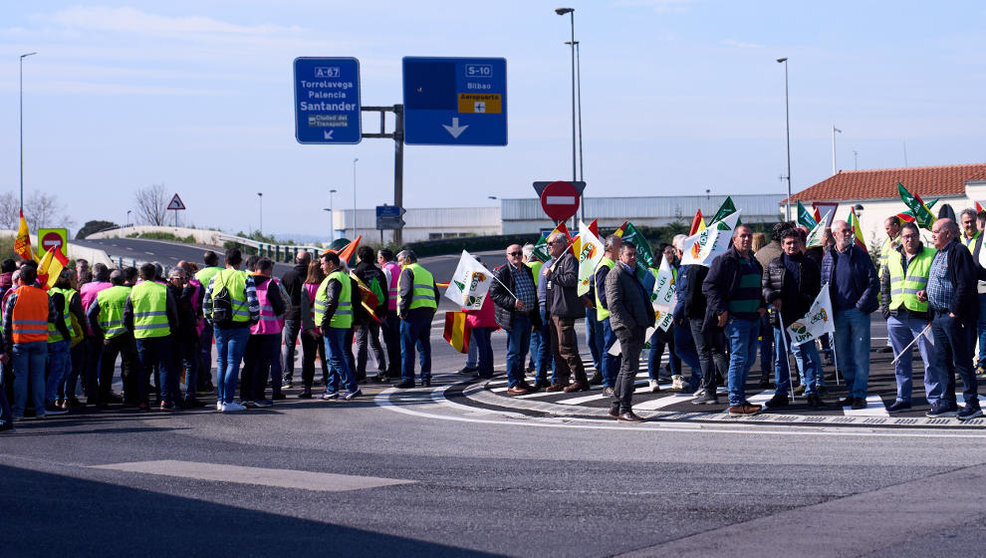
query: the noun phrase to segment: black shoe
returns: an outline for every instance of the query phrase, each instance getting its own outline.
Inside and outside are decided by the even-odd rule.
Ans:
[[[590,377],[589,381],[589,385],[602,385],[603,379],[601,373],[597,372]]]
[[[413,380],[404,380],[394,386],[395,388],[402,389],[406,389],[415,387],[415,384]]]
[[[278,400],[285,400],[287,396],[282,393],[278,392],[273,394],[271,399],[275,401]]]
[[[758,385],[759,385],[760,388],[767,388],[770,386],[770,382],[769,378],[765,377],[762,377]]]
[[[618,415],[618,421],[623,422],[644,422],[645,419],[637,415],[631,411],[627,411]]]
[[[767,409],[775,409],[789,405],[789,399],[787,394],[775,394],[771,399],[767,401],[764,405]]]
[[[619,406],[618,404],[609,408],[609,416],[610,416],[614,418],[619,418],[620,414],[619,410]]]
[[[431,387],[431,379],[429,378],[430,379],[425,379],[421,380],[421,386],[424,387]]]
[[[911,409],[912,407],[911,403],[898,400],[896,400],[892,405],[887,408],[888,412],[892,413],[901,411]]]
[[[478,367],[471,367],[467,366],[460,369],[457,373],[460,375],[466,376],[470,376],[475,375],[478,371]]]
[[[848,397],[838,400],[838,406],[843,407],[852,406],[855,401],[855,397],[848,396]]]
[[[386,375],[380,374],[377,375],[373,377],[373,381],[377,383],[389,383],[389,380]]]
[[[868,404],[865,398],[858,397],[855,398],[851,405],[851,409],[862,409],[867,408]]]
[[[311,389],[305,389],[300,393],[296,396],[300,399],[312,399],[313,395]]]
[[[0,432],[8,431],[13,430],[14,427],[12,421],[7,421],[5,422],[0,422]]]
[[[714,405],[719,404],[718,396],[715,391],[711,391],[711,392],[707,390],[704,394],[692,400],[692,404],[699,405]]]

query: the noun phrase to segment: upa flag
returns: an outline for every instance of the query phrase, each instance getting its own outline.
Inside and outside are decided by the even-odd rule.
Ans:
[[[532,256],[533,258],[543,263],[548,261],[551,257],[548,249],[547,240],[550,234],[561,233],[565,235],[566,239],[571,240],[570,235],[563,221],[555,227],[551,233],[541,236],[541,237],[536,244]]]
[[[860,247],[863,251],[868,253],[868,249],[864,240],[860,223],[858,217],[855,212],[854,208],[851,208],[850,213],[850,218],[849,223],[853,231],[854,240],[854,244]]]
[[[470,340],[471,329],[468,325],[465,312],[457,311],[448,311],[446,314],[444,332],[444,339],[456,350],[461,353],[468,353],[469,340]]]
[[[654,267],[654,257],[647,239],[635,228],[633,224],[628,221],[613,234],[621,236],[623,241],[633,243],[636,247],[638,264],[638,268],[641,266],[648,268]]]
[[[479,310],[482,306],[493,280],[493,274],[464,249],[459,262],[446,291],[445,296],[466,310]]]
[[[590,283],[593,279],[596,268],[603,256],[603,246],[596,235],[592,233],[585,223],[580,221],[579,224],[579,232],[580,246],[578,255],[578,276],[577,295],[582,296],[589,292],[590,288]]]
[[[668,328],[673,324],[673,319],[672,308],[668,307],[664,307],[659,309],[655,309],[656,323],[656,327],[663,331],[668,331]],[[649,335],[646,339],[650,339]]]
[[[824,245],[824,232],[832,210],[829,210],[824,217],[819,219],[816,225],[810,231],[806,240],[806,247],[811,248]]]
[[[835,332],[834,319],[830,297],[828,283],[822,285],[821,290],[806,315],[802,318],[794,322],[787,328],[793,345],[800,345],[814,340],[822,335]]]
[[[902,183],[898,182],[898,189],[901,199],[908,207],[918,226],[930,230],[936,219],[930,210],[930,207],[923,202],[919,196],[912,194],[904,187]]]
[[[706,224],[703,217],[700,208],[693,219],[690,229],[689,236],[693,235],[697,233],[706,228]]]
[[[673,306],[676,289],[674,273],[666,258],[662,257],[660,268],[658,269],[651,297],[655,309],[662,307],[669,307]]]
[[[737,211],[727,216],[724,220],[710,224],[708,228],[696,234],[685,239],[682,246],[683,254],[681,265],[700,265],[708,267],[715,258],[727,250],[734,230],[738,223],[741,212]]]
[[[737,210],[733,202],[728,195],[726,199],[709,222],[708,221],[708,226],[723,220],[737,212]]]
[[[31,241],[28,226],[21,210],[20,215],[20,221],[18,231],[14,243],[14,251],[22,260],[36,260],[31,247]]]
[[[804,206],[801,201],[797,201],[798,224],[803,226],[810,230],[814,228],[817,224],[817,220],[815,218]]]

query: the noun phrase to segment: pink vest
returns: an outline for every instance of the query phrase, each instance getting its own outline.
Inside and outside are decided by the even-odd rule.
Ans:
[[[401,271],[401,267],[395,262],[388,262],[382,267],[390,274],[390,279],[388,295],[388,310],[396,311],[397,307],[398,287],[398,282]]]
[[[91,305],[96,299],[99,292],[108,288],[112,287],[112,283],[108,282],[90,282],[82,285],[79,290],[81,302],[84,312],[88,312]],[[91,329],[87,319],[86,321],[85,326],[90,334],[94,333]]]
[[[193,277],[194,278],[189,279],[189,283],[194,289],[192,297],[192,302],[193,310],[197,318],[196,321],[196,333],[200,338],[204,328],[204,319],[202,315],[201,302],[201,294],[203,289],[201,283]]]
[[[278,334],[283,328],[283,317],[276,316],[268,298],[268,288],[279,289],[275,279],[271,279],[261,284],[256,285],[256,292],[260,308],[260,318],[258,322],[251,326],[251,334],[257,335]]]

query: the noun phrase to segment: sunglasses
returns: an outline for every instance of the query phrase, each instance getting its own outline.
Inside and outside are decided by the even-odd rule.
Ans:
[[[515,251],[513,252],[508,252],[507,255],[512,256],[522,256],[523,252],[521,251]]]

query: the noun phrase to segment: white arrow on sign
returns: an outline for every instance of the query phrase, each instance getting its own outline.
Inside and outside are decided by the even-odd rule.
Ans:
[[[332,136],[334,130],[323,130],[323,139],[333,139]]]
[[[467,129],[469,125],[459,126],[459,118],[453,117],[451,126],[447,125],[442,126],[456,139]]]

